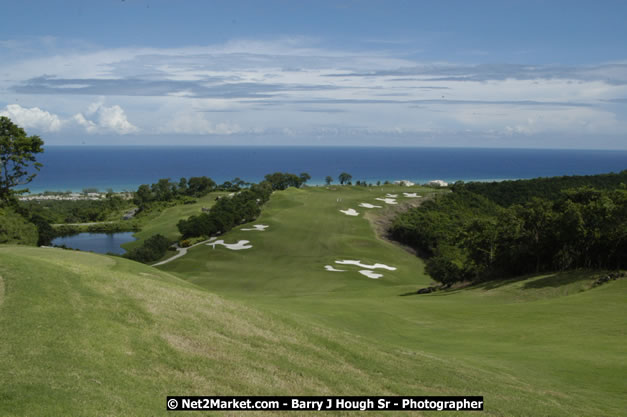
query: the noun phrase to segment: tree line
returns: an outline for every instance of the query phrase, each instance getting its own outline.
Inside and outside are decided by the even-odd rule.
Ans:
[[[224,233],[231,229],[237,225],[255,220],[260,214],[262,205],[267,202],[273,190],[272,186],[269,182],[265,181],[258,184],[254,184],[248,189],[239,192],[230,197],[226,196],[219,198],[207,213],[202,213],[180,221],[176,224],[178,229],[184,239],[192,237],[205,236],[210,236]]]
[[[426,271],[436,280],[446,284],[461,281],[476,281],[497,279],[527,274],[581,268],[618,269],[627,267],[627,187],[623,184],[613,187],[614,174],[586,178],[594,183],[601,184],[599,189],[588,186],[561,189],[549,179],[516,182],[527,198],[525,202],[505,206],[496,202],[517,200],[515,191],[502,192],[506,188],[497,183],[483,184],[478,187],[454,187],[452,193],[438,198],[400,215],[394,221],[390,231],[394,238],[417,249],[419,255],[426,259]],[[570,184],[562,178],[555,178],[556,184]],[[557,190],[547,198],[546,189]],[[602,180],[610,177],[610,186]]]
[[[210,178],[203,176],[201,177],[181,178],[178,183],[172,182],[169,178],[161,179],[151,185],[145,184],[140,185],[135,193],[133,201],[141,210],[157,202],[169,202],[186,197],[202,197],[217,189],[216,183]]]
[[[523,204],[535,197],[551,200],[559,199],[561,190],[583,187],[590,187],[600,190],[609,190],[618,188],[622,184],[627,184],[627,169],[617,173],[582,176],[565,176],[529,179],[525,180],[511,180],[495,182],[472,182],[466,183],[459,181],[451,186],[452,191],[465,190],[482,195],[500,205],[506,207],[516,204]]]

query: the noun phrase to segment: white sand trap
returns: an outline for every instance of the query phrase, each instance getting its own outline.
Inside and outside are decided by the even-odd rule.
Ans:
[[[404,196],[408,198],[415,198],[422,197],[416,194],[418,193],[411,193],[403,192]]]
[[[379,274],[369,270],[360,270],[359,273],[368,277],[369,278],[373,279],[377,279],[383,276],[382,274]]]
[[[382,201],[386,203],[387,204],[394,205],[398,204],[396,200],[392,198],[376,198],[376,200]]]
[[[256,225],[252,225],[254,226],[251,228],[243,228],[239,230],[246,231],[263,231],[270,226],[267,225],[259,224]]]
[[[391,198],[397,198],[398,196],[398,194],[392,194],[388,193],[387,195],[386,193],[386,197]]]
[[[325,265],[325,270],[335,272],[345,272],[346,270],[337,269],[330,265]]]
[[[369,208],[382,208],[382,206],[373,205],[368,203],[360,203],[359,205],[360,207]]]
[[[395,271],[397,268],[383,264],[377,263],[373,265],[363,264],[358,260],[344,260],[340,261],[335,261],[335,263],[340,264],[350,265],[354,265],[358,266],[362,268],[371,269],[379,269],[377,268],[386,269],[391,271]]]
[[[206,246],[211,246],[215,249],[216,245],[222,245],[231,250],[238,250],[249,249],[253,247],[252,245],[248,245],[249,241],[247,240],[241,240],[236,243],[232,244],[228,244],[223,241],[225,240],[217,240],[206,244],[208,245]]]
[[[352,216],[357,216],[360,214],[357,211],[351,208],[352,209],[344,210],[338,210],[341,212],[347,215]]]

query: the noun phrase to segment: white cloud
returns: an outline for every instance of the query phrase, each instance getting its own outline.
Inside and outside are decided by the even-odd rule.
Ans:
[[[174,48],[126,48],[97,50],[90,48],[56,48],[52,56],[43,53],[0,63],[0,93],[7,100],[34,103],[70,118],[65,120],[37,108],[23,109],[18,106],[16,113],[31,112],[29,122],[49,131],[72,128],[81,132],[127,134],[141,131],[128,118],[124,108],[131,112],[133,122],[144,127],[143,134],[227,135],[241,133],[268,133],[305,138],[310,135],[338,137],[349,132],[380,132],[387,135],[409,135],[415,132],[494,132],[504,137],[548,134],[626,134],[627,109],[619,103],[627,97],[627,63],[600,64],[592,67],[575,66],[569,67],[506,65],[465,65],[443,62],[419,62],[400,52],[368,50],[358,52],[326,48],[314,39],[296,37],[266,41],[235,40],[220,44]],[[101,94],[116,105],[105,105],[105,98],[93,102]]]
[[[6,105],[5,109],[0,111],[0,116],[5,116],[9,118],[18,125],[26,129],[30,129],[31,128],[41,130],[45,132],[54,132],[60,130],[64,122],[56,115],[43,110],[37,107],[25,108],[17,104]]]
[[[73,116],[73,120],[79,125],[85,128],[85,130],[89,133],[93,133],[97,132],[98,128],[98,127],[95,123],[91,121],[86,119],[81,113],[79,113]]]
[[[119,134],[126,134],[138,132],[138,128],[129,122],[124,111],[119,105],[115,105],[107,107],[101,101],[90,104],[85,114],[94,120],[87,119],[82,113],[75,114],[72,119],[79,125],[85,128],[88,133],[104,133],[113,132]]]

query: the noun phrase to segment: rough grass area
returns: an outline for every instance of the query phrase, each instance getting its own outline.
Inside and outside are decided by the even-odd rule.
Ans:
[[[0,245],[0,274],[5,296],[0,295],[0,416],[77,416],[166,415],[165,395],[484,395],[486,416],[620,416],[627,407],[625,394],[627,306],[627,278],[591,288],[595,274],[585,271],[523,278],[447,292],[400,297],[430,283],[420,260],[396,245],[378,238],[358,204],[391,193],[422,190],[391,187],[320,187],[274,193],[257,223],[269,225],[265,231],[242,231],[239,227],[220,237],[226,241],[251,240],[252,249],[237,251],[200,245],[173,262],[154,268],[119,258],[79,252]],[[376,270],[385,276],[372,280],[358,273],[358,267],[333,263],[346,258],[369,264],[381,263],[398,268],[394,271]],[[338,211],[354,207],[361,215],[352,218]],[[327,272],[323,266],[332,264],[348,272]],[[328,413],[324,415],[363,415],[359,412]],[[223,412],[205,415],[232,416],[243,414]],[[247,417],[278,414],[246,412]],[[314,414],[281,412],[284,416]],[[408,413],[385,413],[391,417]]]
[[[248,394],[263,395],[383,394],[441,395],[493,393],[492,406],[499,405],[487,415],[502,415],[496,409],[509,410],[508,415],[523,415],[513,406],[534,400],[537,407],[549,406],[553,400],[531,386],[520,387],[517,379],[501,372],[470,366],[453,358],[443,358],[421,351],[389,346],[367,337],[329,327],[325,328],[291,316],[285,317],[221,298],[160,271],[125,260],[92,254],[51,249],[0,247],[0,269],[6,285],[5,301],[0,308],[0,397],[0,416],[81,415],[86,416],[143,415],[169,415],[164,406],[166,395],[189,394],[224,395]],[[273,415],[269,413],[250,413],[250,415]]]

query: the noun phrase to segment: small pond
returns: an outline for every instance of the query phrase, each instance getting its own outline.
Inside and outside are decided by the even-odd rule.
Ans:
[[[121,246],[122,244],[136,240],[133,236],[133,232],[120,232],[116,233],[85,233],[55,238],[52,242],[53,245],[64,245],[69,248],[100,253],[113,253],[121,255],[127,252]]]

